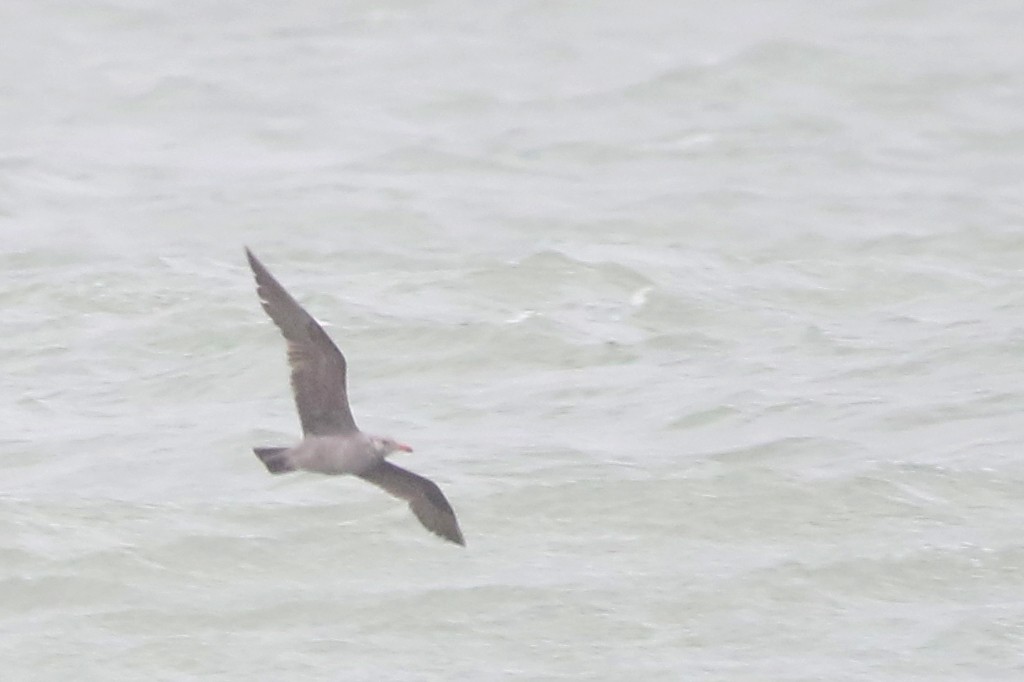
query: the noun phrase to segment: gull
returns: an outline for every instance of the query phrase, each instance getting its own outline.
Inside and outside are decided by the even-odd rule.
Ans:
[[[367,434],[357,427],[349,405],[346,382],[346,358],[320,325],[283,287],[247,246],[245,252],[257,285],[257,293],[263,308],[285,338],[291,373],[291,384],[303,432],[303,439],[296,445],[289,447],[254,447],[254,452],[271,474],[283,474],[299,470],[331,475],[355,475],[408,502],[411,510],[425,528],[444,539],[463,546],[465,542],[453,509],[441,490],[433,481],[391,463],[386,457],[396,452],[412,452],[412,448],[389,437]]]

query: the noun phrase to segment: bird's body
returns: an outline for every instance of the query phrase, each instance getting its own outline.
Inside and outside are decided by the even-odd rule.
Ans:
[[[397,451],[412,452],[411,448],[390,438],[370,435],[358,429],[349,407],[346,381],[347,365],[343,355],[319,324],[294,300],[250,250],[246,249],[247,258],[256,278],[258,295],[265,310],[281,331],[288,344],[288,359],[292,369],[291,382],[304,434],[303,441],[292,447],[258,447],[253,450],[271,473],[282,474],[300,470],[331,475],[356,475],[407,501],[412,511],[427,529],[450,541],[461,545],[465,543],[453,510],[438,486],[429,480],[386,461],[387,456]]]
[[[333,436],[308,436],[295,446],[285,450],[284,456],[293,470],[300,470],[328,475],[361,474],[382,462],[385,457],[373,449],[367,436],[360,431],[352,434]]]

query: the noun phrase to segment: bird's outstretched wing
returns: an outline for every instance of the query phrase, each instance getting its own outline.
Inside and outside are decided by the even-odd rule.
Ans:
[[[430,531],[451,542],[464,546],[465,542],[452,507],[437,485],[430,480],[385,461],[358,476],[380,487],[391,494],[408,502],[411,509],[422,524]]]
[[[263,308],[280,330],[287,342],[292,386],[303,432],[308,435],[320,435],[344,433],[357,430],[348,402],[346,382],[346,360],[341,352],[314,318],[300,306],[247,247],[246,254],[257,284],[257,292]]]

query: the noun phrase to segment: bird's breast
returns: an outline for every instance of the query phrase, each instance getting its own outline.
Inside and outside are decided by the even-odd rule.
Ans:
[[[308,456],[303,458],[303,468],[310,471],[331,475],[358,474],[375,466],[380,460],[362,438],[342,436],[334,437],[309,438],[304,445],[308,444]]]

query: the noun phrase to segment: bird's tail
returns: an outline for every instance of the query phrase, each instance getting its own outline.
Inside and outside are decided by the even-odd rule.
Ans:
[[[294,471],[296,468],[291,462],[289,456],[289,448],[283,447],[256,447],[253,450],[266,467],[271,474],[282,474]]]

